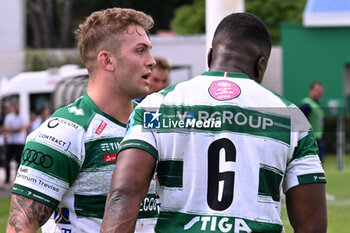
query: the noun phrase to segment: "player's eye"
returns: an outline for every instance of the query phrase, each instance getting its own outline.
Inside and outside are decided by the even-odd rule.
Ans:
[[[141,54],[146,50],[143,48],[139,49],[137,49],[137,53]]]

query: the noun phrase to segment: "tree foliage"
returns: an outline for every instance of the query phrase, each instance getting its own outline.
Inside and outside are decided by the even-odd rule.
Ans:
[[[155,33],[159,30],[168,30],[169,28],[170,22],[173,17],[174,13],[174,9],[184,4],[192,2],[192,0],[166,0],[168,1],[160,0],[103,0],[104,1],[96,0],[74,0],[75,9],[73,17],[74,17],[80,21],[96,10],[109,8],[114,7],[131,8],[145,12],[147,14],[151,15],[155,22],[155,26],[151,29],[151,33]]]
[[[27,46],[33,48],[70,48],[74,47],[74,31],[83,20],[94,11],[114,7],[131,8],[142,11],[152,16],[155,22],[154,26],[150,32],[155,33],[159,30],[169,30],[170,21],[173,17],[175,9],[182,5],[192,2],[194,0],[166,0],[168,1],[161,0],[102,0],[27,0]]]
[[[307,0],[245,0],[245,11],[256,15],[262,19],[265,22],[269,29],[271,34],[273,44],[279,44],[280,36],[280,31],[279,24],[282,22],[288,22],[292,21],[297,22],[301,22],[302,18],[302,14],[306,1]],[[171,23],[171,28],[178,34],[184,34],[205,33],[205,0],[195,0],[192,4],[186,5],[178,8],[175,12],[175,16]]]
[[[193,0],[195,1],[191,4],[187,4],[180,7],[175,10],[175,17],[171,22],[171,28],[178,34],[196,34],[205,33],[205,0]]]
[[[33,47],[47,48],[64,47],[68,47],[71,43],[71,35],[70,31],[71,25],[71,16],[72,6],[73,0],[31,0],[27,2],[27,16],[29,25],[28,29],[29,38],[32,42]]]
[[[39,0],[27,0],[27,46],[34,48],[70,48],[74,47],[74,31],[83,20],[94,11],[107,8],[114,7],[133,8],[144,12],[152,16],[155,22],[154,28],[150,31],[153,34],[160,30],[167,30],[171,29],[178,34],[198,34],[205,33],[205,0],[166,0],[149,0],[147,1],[141,0]],[[254,14],[258,16],[266,23],[270,30],[273,43],[278,44],[280,39],[279,24],[284,21],[301,21],[302,15],[306,0],[245,0],[246,11]]]
[[[274,44],[279,44],[280,40],[280,22],[302,22],[302,14],[307,0],[267,0],[263,1],[259,0],[246,0],[246,11],[256,15],[262,19],[270,30],[273,45]]]

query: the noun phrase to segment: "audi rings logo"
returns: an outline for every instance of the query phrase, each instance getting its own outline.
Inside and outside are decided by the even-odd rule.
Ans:
[[[50,168],[53,164],[53,160],[51,156],[35,150],[27,148],[23,153],[22,157],[23,161],[25,161],[29,163],[34,163],[34,164],[42,166],[44,168]]]

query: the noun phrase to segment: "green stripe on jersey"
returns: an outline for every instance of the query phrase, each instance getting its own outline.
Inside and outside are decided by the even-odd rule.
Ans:
[[[157,175],[158,180],[161,186],[172,187],[179,187],[179,188],[183,187],[183,161],[175,161],[170,160],[166,161],[160,161],[158,162]]]
[[[80,168],[80,161],[73,155],[69,155],[58,152],[60,151],[55,150],[48,146],[38,143],[31,141],[27,142],[22,154],[21,159],[21,164],[35,169],[59,179],[64,181],[72,185],[76,178],[79,172]]]
[[[150,144],[146,142],[139,140],[127,140],[122,142],[119,149],[117,153],[119,154],[122,150],[129,148],[136,148],[144,150],[151,154],[157,161],[158,159],[158,151]]]
[[[75,194],[75,200],[74,205],[75,211],[78,217],[91,217],[103,219],[104,210],[106,199],[108,197],[101,195],[94,195],[96,196],[88,195],[90,196],[79,195]]]
[[[298,178],[299,184],[318,183],[326,183],[325,173],[315,173],[313,174],[299,175]]]
[[[318,146],[316,141],[314,137],[314,135],[312,131],[308,131],[310,132],[304,137],[300,139],[299,139],[297,147],[294,149],[293,156],[293,160],[296,159],[302,158],[302,157],[310,155],[318,155]]]
[[[37,201],[41,203],[45,204],[54,209],[57,208],[57,207],[59,203],[60,202],[54,199],[49,196],[43,194],[34,190],[15,183],[12,192],[12,193],[21,195]]]
[[[280,187],[281,181],[283,177],[283,172],[275,168],[268,165],[261,164],[260,166],[259,175],[259,185],[258,194],[264,196],[270,196],[273,200],[277,202],[280,201]]]
[[[259,232],[280,233],[282,230],[282,225],[278,224],[268,223],[257,220],[252,221],[247,219],[231,217],[221,216],[200,215],[188,214],[177,212],[169,212],[161,211],[155,228],[155,232],[160,233],[170,233],[168,232],[177,233],[185,232],[188,233],[197,233],[204,232],[208,233],[215,232]]]
[[[105,161],[104,157],[110,155],[114,157],[115,158],[120,143],[122,139],[122,137],[117,137],[115,138],[109,138],[100,140],[90,141],[86,143],[85,144],[86,152],[86,156],[85,161],[83,165],[82,170],[97,171],[99,167],[100,168],[111,164],[115,164],[115,161],[111,162],[105,162]]]

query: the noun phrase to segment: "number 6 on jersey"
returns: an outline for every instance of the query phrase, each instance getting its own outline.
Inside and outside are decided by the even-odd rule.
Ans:
[[[236,149],[234,144],[230,140],[226,138],[222,138],[215,141],[211,143],[208,149],[208,178],[207,197],[207,201],[210,208],[214,210],[224,210],[228,208],[231,204],[233,200],[234,188],[234,183],[235,173],[230,168],[232,167],[232,163],[236,161]]]

